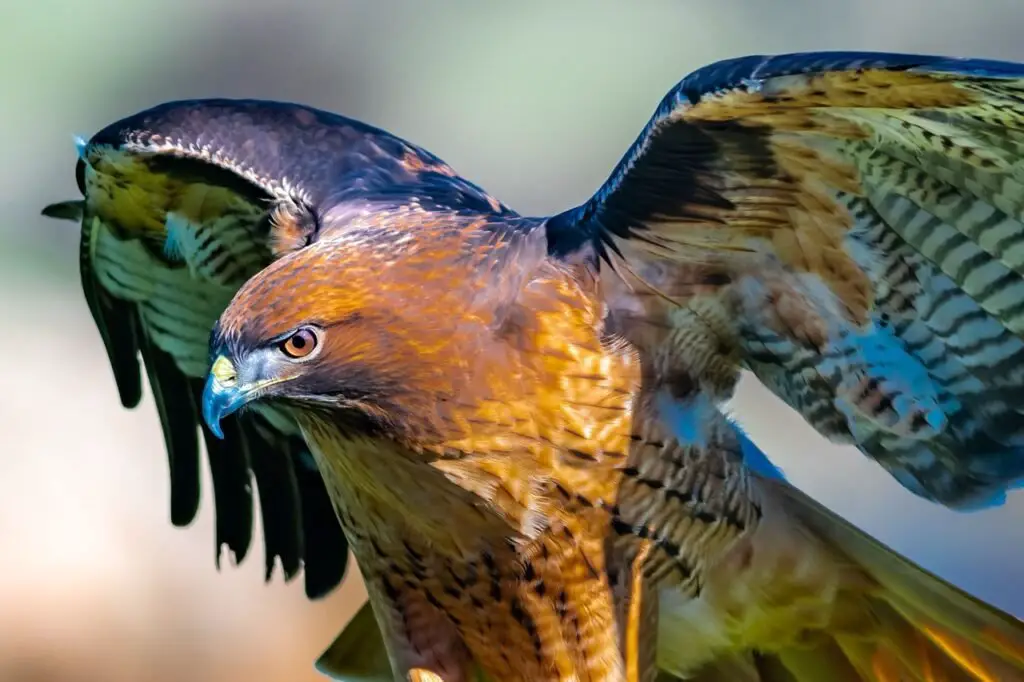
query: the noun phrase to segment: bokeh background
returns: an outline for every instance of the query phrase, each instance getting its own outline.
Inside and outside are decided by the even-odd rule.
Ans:
[[[152,400],[131,413],[121,410],[103,350],[78,288],[76,227],[38,216],[44,203],[75,197],[73,134],[88,136],[109,122],[163,100],[207,96],[247,96],[301,101],[371,122],[428,148],[524,213],[552,212],[582,201],[600,184],[670,86],[703,63],[744,53],[866,48],[1024,60],[1024,4],[1018,0],[698,0],[461,2],[205,0],[38,0],[4,3],[0,13],[0,326],[0,681],[5,682],[225,682],[321,679],[311,663],[350,616],[363,594],[357,576],[329,600],[306,602],[300,583],[263,585],[260,542],[242,566],[214,569],[212,501],[207,484],[200,520],[185,531],[170,527],[165,457]],[[982,598],[1024,617],[1024,494],[1011,495],[1006,507],[981,513],[955,514],[913,498],[856,451],[829,445],[749,380],[734,404],[743,424],[796,484],[892,546]]]

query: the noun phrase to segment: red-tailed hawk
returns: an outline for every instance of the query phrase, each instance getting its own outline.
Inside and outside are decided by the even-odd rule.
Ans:
[[[746,367],[828,438],[856,444],[915,493],[955,508],[996,503],[1024,472],[1022,258],[1024,192],[1019,166],[1024,120],[1024,66],[990,61],[863,53],[816,53],[733,59],[696,70],[669,93],[608,180],[586,204],[554,216],[522,217],[421,149],[363,124],[303,106],[259,101],[202,100],[166,104],[117,122],[82,146],[79,176],[85,202],[49,207],[47,214],[83,218],[83,283],[127,406],[140,399],[139,354],[150,376],[171,453],[175,520],[191,518],[196,497],[197,392],[209,360],[205,343],[211,327],[242,283],[268,276],[283,258],[306,259],[331,250],[330,240],[389,238],[396,263],[405,243],[452,229],[490,259],[480,267],[479,296],[523,291],[535,262],[590,273],[595,289],[560,314],[575,323],[581,301],[599,301],[601,332],[638,352],[649,384],[668,391],[680,417],[673,423],[683,448],[736,450],[718,409]],[[267,530],[268,555],[278,554],[293,571],[304,555],[308,571],[324,562],[323,589],[341,577],[344,541],[330,514],[327,489],[301,450],[294,414],[269,399],[223,421],[224,443],[207,438],[218,491],[219,541],[246,548],[249,531],[248,468],[254,469],[268,520],[285,519],[278,531]],[[280,289],[266,294],[252,319],[294,315],[299,300]],[[394,329],[416,329],[409,287],[393,291]],[[435,267],[420,264],[424,290],[434,293],[464,262],[445,268],[438,252]],[[367,372],[372,381],[363,404],[408,377]],[[498,297],[506,306],[489,312],[515,330],[516,298]],[[810,534],[845,551],[830,522]],[[389,428],[405,422],[383,408],[373,418]],[[407,410],[410,418],[440,409],[429,402]],[[482,309],[471,296],[450,317]],[[461,372],[484,371],[461,355]],[[875,555],[854,560],[870,574]],[[223,363],[212,370],[226,380],[232,369]],[[313,499],[316,513],[296,512]],[[589,430],[580,443],[600,442]]]

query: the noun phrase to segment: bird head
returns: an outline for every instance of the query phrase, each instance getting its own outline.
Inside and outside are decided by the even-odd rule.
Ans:
[[[518,288],[493,272],[501,247],[492,241],[468,242],[464,234],[421,231],[415,239],[377,229],[318,242],[280,258],[241,287],[218,321],[211,339],[212,362],[203,396],[203,418],[216,435],[222,418],[257,400],[269,400],[345,419],[348,425],[387,430],[419,442],[445,436],[445,405],[453,401],[468,402],[495,388],[490,379],[509,367],[510,348],[495,333],[508,309],[505,290]]]

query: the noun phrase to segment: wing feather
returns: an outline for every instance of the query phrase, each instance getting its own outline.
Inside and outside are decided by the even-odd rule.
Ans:
[[[690,359],[700,353],[672,339],[692,338],[680,329],[694,317],[676,312],[718,306],[736,320],[731,331],[702,336],[755,374],[822,434],[838,442],[852,442],[918,495],[961,509],[998,503],[1024,475],[1024,235],[1024,64],[916,55],[837,52],[744,57],[709,65],[688,76],[670,91],[603,187],[587,203],[549,219],[547,227],[553,253],[567,255],[588,247],[616,273],[634,273],[628,287],[612,287],[608,302],[623,327],[645,326],[646,349],[666,372],[698,374],[689,381],[723,400],[733,391],[736,379],[710,381]],[[694,293],[693,281],[719,283]],[[650,328],[669,329],[652,344]],[[662,294],[656,304],[646,292],[652,289]]]
[[[224,439],[218,439],[203,429],[203,437],[210,464],[215,506],[217,510],[216,535],[234,554],[235,563],[243,561],[251,545],[253,525],[253,477],[262,482],[261,495],[268,497],[265,501],[261,499],[262,511],[270,515],[265,522],[272,525],[263,532],[268,556],[276,556],[270,551],[281,541],[276,536],[277,522],[294,517],[294,501],[287,505],[275,506],[283,492],[282,487],[288,485],[288,479],[277,480],[259,476],[250,454],[248,441],[243,424],[235,419],[229,426]],[[202,388],[200,382],[192,380],[192,408],[199,404]],[[221,553],[219,545],[215,557],[216,565],[220,566]],[[268,581],[272,573],[272,564],[268,561],[266,575]],[[274,518],[277,509],[283,510],[283,519]],[[298,566],[283,566],[286,572],[298,570]],[[293,552],[298,556],[298,547],[288,547]],[[293,528],[294,533],[301,535],[301,528]],[[283,453],[275,453],[279,459],[284,460]]]
[[[138,325],[136,321],[137,314],[134,308],[121,299],[116,298],[100,287],[93,270],[94,245],[97,237],[93,224],[83,224],[80,245],[79,260],[82,290],[91,314],[103,341],[114,376],[122,405],[127,408],[134,408],[140,402],[142,395],[142,384],[137,356],[135,335]]]
[[[178,370],[172,357],[153,342],[145,328],[140,328],[136,335],[139,354],[143,359],[163,433],[168,456],[171,479],[171,518],[174,525],[182,526],[191,522],[198,510],[200,495],[199,443],[194,416],[196,408],[192,390],[187,377]],[[248,542],[232,549],[244,555]],[[218,523],[226,510],[218,512]]]
[[[982,602],[920,568],[825,509],[777,475],[754,473],[754,463],[763,456],[717,408],[700,414],[700,439],[691,439],[680,431],[678,408],[658,385],[647,385],[656,395],[642,396],[637,403],[633,442],[616,504],[618,527],[629,529],[613,547],[610,561],[635,552],[638,543],[651,542],[653,559],[644,564],[645,577],[656,584],[660,598],[657,633],[658,663],[664,672],[682,679],[883,682],[887,680],[1024,680],[1024,623]],[[661,570],[668,558],[690,568],[682,573]],[[643,482],[642,494],[634,494],[635,484]]]
[[[265,405],[225,421],[225,440],[215,439],[199,418],[197,397],[209,366],[208,347],[212,327],[241,284],[279,256],[317,240],[324,225],[345,227],[345,219],[368,210],[431,210],[510,213],[507,208],[431,154],[381,130],[341,116],[297,104],[254,100],[211,99],[165,103],[113,123],[80,145],[76,177],[85,201],[66,201],[46,207],[43,215],[82,222],[81,269],[83,291],[106,349],[124,407],[136,407],[142,396],[139,357],[145,366],[164,433],[170,463],[172,522],[188,525],[197,513],[199,494],[198,428],[202,431],[213,478],[217,517],[217,560],[224,544],[239,562],[246,556],[252,540],[253,478],[259,491],[268,580],[278,560],[287,580],[304,567],[307,595],[318,598],[340,582],[347,567],[347,545],[323,482],[291,416]]]

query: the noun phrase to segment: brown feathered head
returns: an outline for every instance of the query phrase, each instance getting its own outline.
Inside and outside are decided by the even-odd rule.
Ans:
[[[451,419],[444,406],[527,390],[530,361],[523,361],[526,346],[539,343],[538,320],[565,293],[549,282],[564,280],[556,267],[546,263],[543,242],[498,231],[484,224],[454,224],[450,221],[416,229],[351,229],[283,257],[248,281],[238,292],[216,325],[211,342],[212,365],[203,398],[204,418],[216,434],[220,419],[258,398],[281,401],[306,410],[319,410],[346,416],[350,426],[381,429],[421,442],[450,435]],[[592,315],[585,305],[576,315]]]

